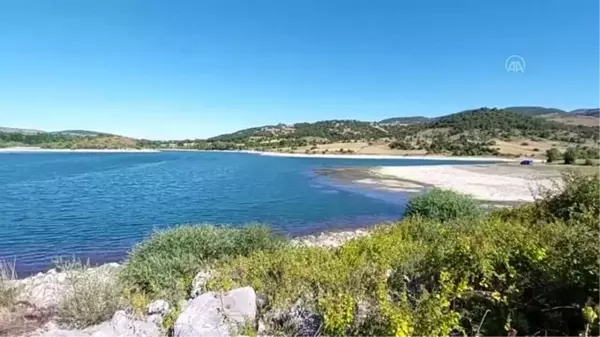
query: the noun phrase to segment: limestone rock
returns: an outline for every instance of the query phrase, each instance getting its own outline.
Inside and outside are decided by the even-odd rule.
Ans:
[[[291,244],[295,246],[320,247],[332,248],[341,246],[343,244],[348,241],[359,237],[368,236],[369,232],[367,230],[360,229],[351,231],[334,232],[322,233],[316,236],[314,235],[310,235],[297,238],[291,240]]]
[[[255,319],[257,310],[256,301],[256,295],[254,291],[250,286],[233,290],[227,293],[208,292],[188,301],[183,309],[174,326],[174,337],[183,337],[218,336],[222,337],[235,336],[239,330],[240,326],[244,325],[246,321]]]
[[[31,337],[163,337],[165,335],[158,325],[152,322],[136,319],[127,314],[125,311],[117,311],[113,316],[111,320],[82,330],[74,330],[62,329],[52,322],[48,323],[43,328],[38,330],[27,336]]]
[[[157,325],[150,322],[135,319],[130,316],[124,311],[121,310],[116,312],[110,322],[101,324],[97,331],[92,333],[90,337],[107,337],[111,336],[128,337],[157,337],[163,334]]]
[[[207,281],[211,278],[213,274],[212,270],[203,270],[198,272],[192,281],[190,295],[191,299],[196,297],[207,291],[206,287]]]
[[[166,314],[169,310],[170,307],[168,302],[167,302],[163,300],[155,300],[148,305],[147,309],[147,313],[148,315],[152,315],[157,314],[162,315]]]

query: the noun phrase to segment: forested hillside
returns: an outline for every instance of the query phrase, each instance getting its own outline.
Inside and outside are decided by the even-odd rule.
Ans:
[[[102,149],[131,148],[173,148],[219,150],[238,150],[242,149],[313,153],[352,153],[356,152],[381,154],[392,151],[388,154],[423,154],[540,156],[552,147],[562,150],[572,147],[579,147],[586,153],[597,153],[599,131],[597,114],[599,109],[581,109],[568,113],[561,110],[537,107],[512,107],[507,109],[481,108],[434,118],[420,117],[403,117],[386,119],[379,122],[370,122],[354,120],[328,120],[311,123],[281,124],[255,127],[203,140],[156,141],[130,138],[83,130],[70,130],[58,132],[4,128],[0,130],[0,147],[19,146],[37,146],[45,148],[98,148]]]
[[[0,131],[0,147],[36,147],[58,149],[115,149],[134,148],[139,147],[137,140],[130,138],[102,133],[92,131],[78,130],[70,130],[58,132],[46,132],[40,131],[35,133],[29,132],[25,133],[19,132],[4,132]]]
[[[309,147],[305,152],[321,151],[321,145],[343,143],[385,144],[393,149],[409,151],[424,151],[428,153],[439,153],[459,155],[501,154],[503,149],[495,147],[496,142],[510,142],[516,140],[529,140],[537,142],[550,142],[586,146],[596,146],[598,141],[598,126],[574,125],[556,122],[539,116],[529,108],[527,113],[511,110],[482,108],[430,119],[422,117],[402,119],[388,119],[381,122],[364,122],[352,120],[336,120],[288,125],[283,124],[246,129],[230,134],[221,135],[207,140],[193,143],[200,148],[258,149],[288,149],[293,151],[298,148]],[[540,108],[539,113],[548,113],[551,109]]]
[[[428,122],[436,118],[432,118],[421,116],[414,116],[412,117],[398,117],[390,118],[379,121],[380,124],[394,124],[392,123],[401,124],[412,124]]]

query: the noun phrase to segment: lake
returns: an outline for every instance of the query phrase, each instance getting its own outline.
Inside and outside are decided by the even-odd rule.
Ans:
[[[318,169],[340,167],[356,167],[390,165],[469,164],[464,162],[426,160],[384,159],[288,158],[239,153],[198,152],[160,152],[152,153],[0,153],[0,259],[15,260],[20,277],[48,269],[53,258],[75,256],[96,263],[123,260],[128,250],[154,230],[189,223],[240,226],[251,223],[264,223],[285,234],[295,236],[331,230],[350,229],[398,219],[401,215],[408,197],[403,193],[372,190],[337,182],[316,173]]]

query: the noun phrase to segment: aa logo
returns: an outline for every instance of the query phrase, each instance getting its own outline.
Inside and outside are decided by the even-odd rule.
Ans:
[[[513,55],[509,57],[508,57],[505,62],[505,68],[507,72],[523,73],[525,72],[526,64],[524,58],[518,55]]]

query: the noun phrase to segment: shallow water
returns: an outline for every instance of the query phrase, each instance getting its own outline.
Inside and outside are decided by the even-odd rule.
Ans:
[[[193,152],[160,152],[156,153],[24,153],[0,154],[0,259],[15,260],[20,276],[48,269],[53,258],[75,256],[96,263],[121,260],[129,248],[156,229],[187,223],[204,223],[239,226],[249,223],[264,223],[279,231],[292,236],[332,230],[347,229],[399,219],[407,199],[407,194],[387,192],[350,185],[315,173],[319,169],[335,167],[359,167],[387,165],[469,164],[465,162],[402,159],[388,160],[302,158],[273,157],[239,153]]]

